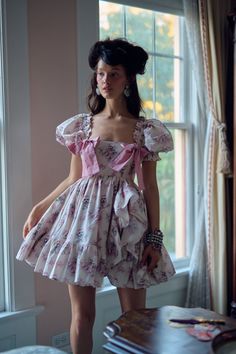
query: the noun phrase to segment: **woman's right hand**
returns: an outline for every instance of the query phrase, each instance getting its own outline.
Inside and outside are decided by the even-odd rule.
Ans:
[[[23,237],[26,238],[26,237],[29,232],[37,223],[40,219],[41,217],[44,213],[46,209],[46,208],[41,207],[37,205],[32,209],[32,210],[29,215],[24,225],[23,230]]]

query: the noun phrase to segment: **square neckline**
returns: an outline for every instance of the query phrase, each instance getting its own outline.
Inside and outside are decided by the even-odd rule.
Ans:
[[[99,135],[95,137],[91,138],[93,125],[94,120],[93,117],[94,117],[92,113],[91,113],[87,115],[87,128],[88,126],[87,133],[87,140],[94,141],[99,140],[97,141],[103,142],[119,144],[124,145],[132,145],[139,144],[140,142],[141,129],[140,129],[143,123],[145,118],[141,116],[140,117],[136,119],[136,122],[133,131],[132,135],[133,141],[131,142],[117,141],[106,139],[102,139]]]

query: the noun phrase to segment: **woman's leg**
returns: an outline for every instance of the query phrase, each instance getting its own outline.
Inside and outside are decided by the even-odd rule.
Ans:
[[[118,293],[120,301],[122,312],[126,312],[127,311],[136,309],[145,308],[146,298],[146,289],[142,289],[122,288],[117,288]]]
[[[91,354],[93,344],[92,333],[95,317],[95,300],[96,288],[90,287],[82,287],[75,285],[68,285],[71,304],[72,319],[71,324],[70,334],[71,346],[74,354]]]

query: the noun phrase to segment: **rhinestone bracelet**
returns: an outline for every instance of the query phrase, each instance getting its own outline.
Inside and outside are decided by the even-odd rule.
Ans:
[[[155,231],[150,232],[150,231],[145,235],[144,242],[145,245],[151,245],[152,247],[153,248],[158,250],[161,251],[163,242],[163,234],[161,230],[157,229],[153,230]]]

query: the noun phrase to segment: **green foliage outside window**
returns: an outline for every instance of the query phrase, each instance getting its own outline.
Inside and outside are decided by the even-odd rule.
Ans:
[[[161,228],[166,236],[164,241],[165,245],[169,252],[175,254],[175,194],[174,185],[175,187],[174,178],[174,152],[168,152],[167,154],[163,153],[160,155],[161,161],[157,162],[157,178],[160,196],[160,214]]]
[[[174,112],[174,65],[181,65],[180,59],[172,56],[178,55],[178,42],[176,46],[175,34],[178,22],[178,17],[169,14],[157,13],[147,10],[100,1],[100,39],[108,38],[125,37],[129,40],[141,46],[149,52],[149,60],[147,66],[145,75],[138,77],[138,84],[146,117],[149,118],[156,116],[162,121],[175,121]],[[157,174],[160,193],[161,219],[161,227],[166,236],[165,244],[169,252],[174,255],[175,251],[175,199],[174,164],[175,152],[166,153],[161,154],[161,160],[157,164]]]

